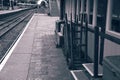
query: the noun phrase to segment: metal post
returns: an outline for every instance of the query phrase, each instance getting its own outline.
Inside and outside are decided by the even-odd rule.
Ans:
[[[2,8],[3,10],[3,0],[1,0]]]
[[[62,0],[60,0],[60,20],[62,20]]]
[[[12,2],[12,9],[14,9],[14,0]]]
[[[77,15],[79,15],[80,11],[80,0],[77,0]]]
[[[99,28],[95,26],[97,26],[97,8],[98,0],[94,0],[93,14],[93,21],[92,25],[95,27],[95,31],[94,36],[95,34],[94,45],[94,77],[97,78],[98,76],[98,57],[99,43]]]
[[[94,36],[95,34],[94,42],[95,40],[94,45],[94,77],[97,78],[98,76],[98,56],[99,44],[99,27],[94,26],[96,27],[94,28],[95,30]]]
[[[71,20],[70,21],[70,37],[71,35],[70,40],[70,44],[71,42],[70,47],[71,59],[71,67],[73,67],[73,29],[72,16],[72,12],[70,15]]]
[[[81,0],[81,13],[85,12],[84,11],[84,4],[85,0]]]
[[[85,46],[86,44],[85,49],[85,58],[87,62],[88,52],[88,15],[86,13],[85,18]]]
[[[10,3],[9,10],[12,10],[12,7],[11,0],[9,0],[9,5]]]
[[[105,41],[103,36],[101,36],[101,37],[100,41],[101,39],[100,44],[100,58],[99,63],[102,65],[104,53],[104,41]],[[105,27],[104,25],[101,29],[101,32],[105,34]]]
[[[80,5],[81,1],[79,0],[77,2],[78,7],[77,5],[77,7],[78,13],[77,11],[78,16],[78,20],[80,20],[80,13],[81,3]]]
[[[87,6],[86,11],[88,20],[88,24],[89,24],[89,20],[90,10],[90,0],[87,0],[87,4],[86,2]]]
[[[80,45],[82,45],[83,41],[82,42],[83,36],[83,12],[81,15],[81,21],[80,34]],[[80,57],[82,54],[82,46],[80,46]]]
[[[103,23],[103,25],[101,29],[101,32],[105,34],[105,31],[106,29],[104,24],[105,20],[106,19],[106,25],[107,29],[111,28],[111,24],[112,16],[112,8],[113,4],[112,0],[110,0],[108,1],[107,10],[107,15],[106,13],[107,17],[107,20],[105,17],[104,17],[102,21]],[[102,65],[104,54],[104,41],[105,41],[103,36],[101,36],[100,49],[100,58],[99,63]]]
[[[94,27],[97,26],[97,12],[98,0],[94,0],[94,4],[93,11],[93,23],[92,23]]]
[[[77,7],[77,0],[75,0],[74,5],[74,19],[76,23],[76,19]]]
[[[60,0],[60,20],[63,20],[64,16],[64,7],[65,9],[64,5],[65,1],[64,0]]]
[[[108,31],[111,27],[112,15],[113,2],[113,0],[108,0],[107,11],[107,15],[106,24],[106,28]]]
[[[49,0],[49,10],[50,12],[49,12],[51,16],[51,1],[52,0]]]
[[[69,54],[68,50],[69,52],[68,44],[68,29],[67,31],[68,25],[67,14],[65,14],[65,21],[64,34],[64,43],[65,41],[64,45],[66,57],[68,64],[69,62],[69,55],[68,52]]]

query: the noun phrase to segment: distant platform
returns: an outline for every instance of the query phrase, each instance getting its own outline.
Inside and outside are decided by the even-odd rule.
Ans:
[[[20,11],[25,9],[27,8],[21,8],[21,9],[9,10],[0,10],[0,15],[3,14],[5,14],[15,12]]]

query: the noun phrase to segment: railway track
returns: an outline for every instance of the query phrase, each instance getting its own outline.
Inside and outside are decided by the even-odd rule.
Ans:
[[[30,10],[28,10],[20,12],[21,13],[15,13],[17,14],[1,19],[0,20],[0,63],[1,63],[3,59],[4,59],[7,54],[7,53],[14,44],[23,30],[27,23],[30,19],[34,13],[34,9]]]

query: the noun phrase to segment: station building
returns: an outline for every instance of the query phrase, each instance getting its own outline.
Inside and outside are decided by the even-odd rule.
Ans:
[[[90,74],[95,77],[102,76],[104,72],[103,71],[101,75],[101,70],[106,68],[102,67],[107,64],[106,61],[109,55],[109,57],[114,57],[108,59],[112,59],[111,62],[111,64],[113,64],[112,61],[116,57],[119,57],[120,53],[120,24],[119,20],[120,16],[120,9],[119,11],[120,4],[119,6],[120,1],[118,0],[57,0],[58,6],[60,13],[59,20],[56,21],[56,32],[55,30],[56,36],[56,43],[57,47],[62,47],[64,53],[70,69],[75,69],[79,70],[79,68],[75,67],[82,64],[89,73]],[[119,61],[119,60],[120,59],[116,58],[116,63]],[[108,78],[105,78],[105,80],[108,80]],[[55,0],[50,0],[53,1]],[[92,66],[92,70],[91,68]]]

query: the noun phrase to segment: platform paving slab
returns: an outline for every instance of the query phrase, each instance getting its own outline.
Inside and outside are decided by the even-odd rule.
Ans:
[[[55,21],[59,18],[57,17],[50,17],[46,15],[42,14],[34,14],[34,16],[30,23],[28,28],[24,34],[24,35],[13,52],[11,56],[7,62],[5,66],[0,73],[0,80],[74,80],[69,70],[68,69],[65,58],[63,54],[61,49],[57,49],[55,45],[54,31],[55,25]]]

